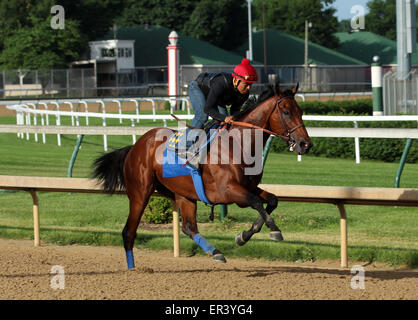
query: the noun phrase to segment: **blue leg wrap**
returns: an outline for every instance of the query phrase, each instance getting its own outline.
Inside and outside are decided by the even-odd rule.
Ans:
[[[131,269],[135,267],[133,254],[132,250],[128,250],[130,251],[126,251],[126,257],[128,268],[129,269]]]
[[[198,233],[194,236],[194,238],[193,239],[195,243],[197,243],[205,252],[210,254],[213,255],[213,253],[215,249],[216,248],[203,237]]]

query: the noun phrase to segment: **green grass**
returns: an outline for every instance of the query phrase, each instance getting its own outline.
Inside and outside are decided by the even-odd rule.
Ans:
[[[219,218],[219,208],[215,208],[215,222],[209,222],[210,208],[199,202],[198,219],[201,233],[229,257],[263,258],[271,260],[304,261],[323,259],[339,259],[339,210],[334,205],[282,202],[272,215],[282,231],[286,241],[276,243],[269,240],[266,227],[243,247],[236,247],[233,236],[244,229],[248,229],[258,215],[253,209],[241,209],[234,205],[228,206],[228,218],[222,223]],[[41,239],[45,242],[64,244],[111,245],[122,246],[121,232],[128,214],[128,201],[126,196],[117,196],[59,193],[39,193],[41,221]],[[347,206],[349,237],[349,260],[354,261],[381,261],[393,265],[405,264],[415,268],[418,264],[418,208],[410,207],[356,206]],[[398,164],[375,161],[362,161],[357,165],[353,159],[333,159],[304,156],[299,163],[295,155],[288,153],[269,153],[262,183],[381,187],[392,187]],[[17,138],[16,134],[0,134],[0,174],[65,177],[77,136],[63,135],[61,148],[57,146],[56,135],[47,135],[47,144],[35,143],[32,134],[29,140]],[[25,192],[0,193],[0,238],[33,239],[31,196]],[[103,136],[85,136],[73,170],[73,177],[89,177],[93,160],[103,152]],[[140,248],[159,250],[172,249],[172,237],[170,229],[162,229],[158,231],[147,231],[139,228],[136,245]],[[405,164],[400,187],[418,188],[418,164]],[[203,254],[193,241],[181,235],[181,254],[188,255]],[[131,137],[108,136],[109,149],[131,144]],[[14,117],[0,117],[0,123],[14,123]],[[151,120],[147,125],[156,125]]]

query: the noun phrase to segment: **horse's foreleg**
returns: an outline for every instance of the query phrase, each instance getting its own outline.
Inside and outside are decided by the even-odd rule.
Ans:
[[[250,194],[248,197],[248,201],[250,206],[259,212],[260,216],[252,225],[248,231],[244,231],[238,234],[235,239],[237,244],[241,246],[248,242],[252,236],[260,231],[264,223],[270,228],[270,239],[277,241],[282,241],[283,239],[281,232],[270,215],[273,210],[277,208],[278,202],[277,197],[272,194],[258,188],[258,192],[255,194]],[[267,206],[264,210],[263,203],[267,203]]]
[[[176,203],[179,208],[182,219],[182,231],[194,241],[200,247],[208,254],[212,256],[215,261],[226,262],[223,254],[217,249],[199,233],[197,225],[196,216],[196,210],[197,208],[196,201],[192,201],[188,199],[181,196],[176,195],[175,199]]]

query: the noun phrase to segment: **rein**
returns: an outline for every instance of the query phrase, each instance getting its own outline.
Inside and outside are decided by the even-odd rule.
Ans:
[[[275,104],[270,113],[268,119],[277,107],[279,111],[280,115],[280,118],[282,126],[286,131],[286,135],[281,135],[271,131],[252,124],[244,122],[236,121],[232,121],[231,124],[237,125],[239,126],[262,130],[267,133],[274,136],[281,138],[285,141],[290,144],[292,149],[295,143],[294,139],[291,137],[291,133],[292,133],[296,130],[302,127],[304,127],[304,124],[302,123],[289,130],[283,118],[283,113],[279,107],[279,103],[283,100],[287,98],[293,98],[290,96],[286,96],[276,100]]]

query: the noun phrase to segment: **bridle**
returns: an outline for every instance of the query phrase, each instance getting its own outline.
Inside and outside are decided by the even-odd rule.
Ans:
[[[289,130],[284,120],[283,112],[280,108],[279,104],[285,99],[289,98],[294,100],[293,96],[285,96],[283,97],[278,97],[267,119],[269,119],[277,107],[279,111],[279,114],[282,127],[284,128],[286,133],[285,135],[281,135],[271,131],[252,124],[244,122],[234,121],[231,124],[246,127],[262,130],[267,133],[274,136],[281,138],[289,144],[289,150],[293,152],[294,146],[295,148],[296,143],[295,139],[290,135],[298,129],[305,126],[304,123],[302,123]]]
[[[281,110],[279,105],[282,100],[289,98],[294,100],[293,96],[285,96],[277,99],[273,108],[269,116],[270,119],[271,114],[275,111],[276,107],[279,111],[279,114],[282,127],[284,128],[286,132],[286,136],[274,134],[280,137],[286,141],[289,145],[289,151],[293,151],[294,147],[296,144],[296,142],[291,135],[293,132],[300,128],[305,126],[303,122],[289,130],[289,129],[284,120],[284,118],[283,111]]]

